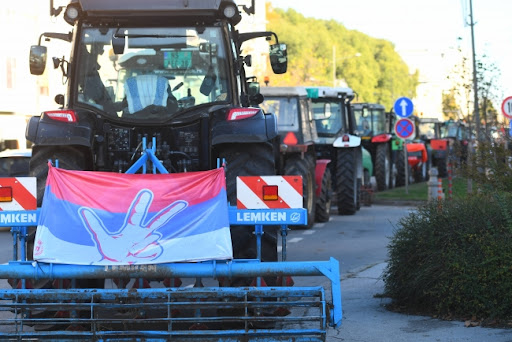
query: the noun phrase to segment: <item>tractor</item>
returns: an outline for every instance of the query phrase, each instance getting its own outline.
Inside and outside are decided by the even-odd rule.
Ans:
[[[303,228],[311,228],[315,222],[325,222],[329,220],[331,203],[331,172],[327,166],[331,160],[324,158],[317,158],[317,146],[315,142],[317,138],[317,129],[313,120],[312,104],[304,87],[263,87],[259,90],[264,97],[264,101],[260,106],[266,112],[276,114],[278,122],[278,129],[280,137],[279,156],[277,163],[278,167],[278,173],[284,175],[301,175],[303,180],[303,187],[304,207],[308,212],[308,224]]]
[[[228,196],[231,204],[236,205],[236,177],[242,175],[275,175],[274,147],[278,138],[275,115],[263,113],[259,108],[249,107],[250,103],[258,102],[260,95],[249,90],[250,81],[245,77],[245,64],[249,63],[250,56],[241,56],[242,43],[259,37],[273,39],[269,52],[272,68],[277,73],[285,73],[287,63],[286,47],[273,32],[255,32],[241,33],[234,28],[242,16],[234,1],[211,2],[198,0],[182,3],[153,0],[141,2],[119,0],[104,2],[92,0],[73,0],[65,7],[51,8],[52,17],[60,14],[71,27],[68,33],[45,32],[40,35],[39,42],[30,48],[30,72],[36,76],[44,73],[47,60],[47,41],[58,39],[70,42],[70,60],[60,57],[52,57],[53,65],[60,69],[67,82],[67,94],[56,95],[55,100],[60,107],[32,117],[27,125],[26,138],[33,143],[30,174],[37,178],[39,207],[43,199],[49,159],[58,160],[61,169],[124,172],[132,166],[136,156],[141,154],[143,137],[151,144],[153,136],[157,138],[156,155],[166,169],[176,172],[202,171],[215,168],[217,159],[226,160]],[[255,240],[251,233],[238,229],[232,229],[236,257],[253,257]],[[263,252],[263,260],[277,260],[277,240],[275,228],[266,230]]]
[[[359,210],[361,202],[361,189],[369,184],[369,175],[363,172],[363,156],[364,150],[361,145],[361,138],[355,135],[355,120],[350,104],[354,96],[353,90],[349,88],[335,87],[307,87],[308,95],[312,102],[314,120],[318,134],[315,144],[318,158],[332,160],[329,166],[333,179],[333,190],[336,194],[337,207],[339,215],[353,215]]]
[[[286,261],[286,236],[289,225],[306,225],[307,219],[302,197],[302,177],[275,175],[279,141],[276,115],[254,107],[264,101],[258,86],[245,74],[245,66],[251,64],[251,57],[241,55],[243,42],[261,37],[271,42],[269,50],[270,65],[275,73],[287,72],[287,50],[273,31],[240,33],[235,26],[241,21],[241,10],[254,15],[254,2],[240,7],[232,0],[141,1],[129,0],[70,0],[67,6],[57,6],[50,0],[50,16],[63,18],[70,26],[69,32],[44,32],[30,51],[30,72],[42,76],[47,65],[48,41],[61,40],[70,43],[70,57],[52,57],[52,65],[61,72],[68,91],[55,97],[58,106],[30,119],[25,136],[33,145],[28,179],[1,179],[0,225],[12,227],[13,243],[12,260],[0,266],[0,277],[13,287],[0,289],[2,323],[0,340],[174,341],[281,340],[325,341],[327,326],[340,327],[342,317],[339,263],[334,258],[326,262]],[[331,295],[326,297],[324,286],[293,287],[291,276],[319,276],[330,279]],[[30,197],[30,208],[19,208],[18,194]],[[281,262],[277,250],[278,230],[281,236]]]
[[[371,103],[353,103],[352,108],[355,117],[357,134],[361,137],[362,145],[370,153],[373,164],[373,173],[371,176],[375,177],[377,191],[384,191],[395,187],[397,172],[397,150],[399,147],[393,137],[393,115],[385,111],[385,107],[379,104]]]

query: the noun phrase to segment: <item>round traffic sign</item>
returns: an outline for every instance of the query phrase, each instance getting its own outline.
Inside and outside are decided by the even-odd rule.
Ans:
[[[512,119],[512,96],[508,96],[502,103],[502,112],[504,116],[510,119]]]
[[[415,126],[412,120],[411,120],[407,118],[402,118],[404,119],[400,119],[395,123],[394,130],[397,137],[405,140],[413,136],[415,132]]]
[[[394,106],[394,112],[400,117],[404,118],[408,117],[413,114],[413,109],[414,107],[412,102],[410,98],[405,97],[401,97],[395,101]]]

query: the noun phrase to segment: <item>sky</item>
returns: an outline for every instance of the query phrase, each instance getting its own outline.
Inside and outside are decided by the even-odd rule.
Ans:
[[[274,7],[285,9],[292,8],[307,17],[336,20],[348,28],[362,32],[372,37],[386,39],[395,44],[395,48],[412,70],[419,69],[420,73],[427,82],[433,78],[445,77],[446,71],[439,73],[440,64],[437,57],[442,56],[455,55],[459,45],[471,58],[471,34],[469,0],[309,0],[269,0]],[[475,50],[478,57],[484,55],[501,70],[501,79],[497,82],[501,90],[498,96],[503,99],[512,95],[512,0],[472,0],[473,7]]]

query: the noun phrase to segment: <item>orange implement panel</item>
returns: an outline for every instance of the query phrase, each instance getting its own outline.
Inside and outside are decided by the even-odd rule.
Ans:
[[[430,142],[431,148],[435,150],[446,150],[448,145],[448,140],[444,139],[432,139]]]
[[[422,143],[408,143],[407,146],[407,151],[410,152],[419,152],[421,151],[422,156],[421,160],[422,162],[426,162],[428,160],[428,156],[426,148],[424,144]]]

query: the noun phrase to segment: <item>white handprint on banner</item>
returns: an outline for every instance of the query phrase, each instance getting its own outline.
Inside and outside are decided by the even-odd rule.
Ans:
[[[113,262],[133,264],[142,259],[149,259],[153,260],[162,254],[162,249],[158,242],[161,236],[156,230],[166,224],[177,214],[186,208],[189,204],[185,201],[176,201],[160,211],[146,225],[144,222],[148,213],[153,197],[153,193],[147,189],[142,189],[134,198],[126,215],[125,220],[121,228],[114,234],[110,233],[106,228],[103,222],[92,209],[85,207],[81,207],[78,211],[84,225],[90,232],[97,247],[99,252],[104,258]]]

